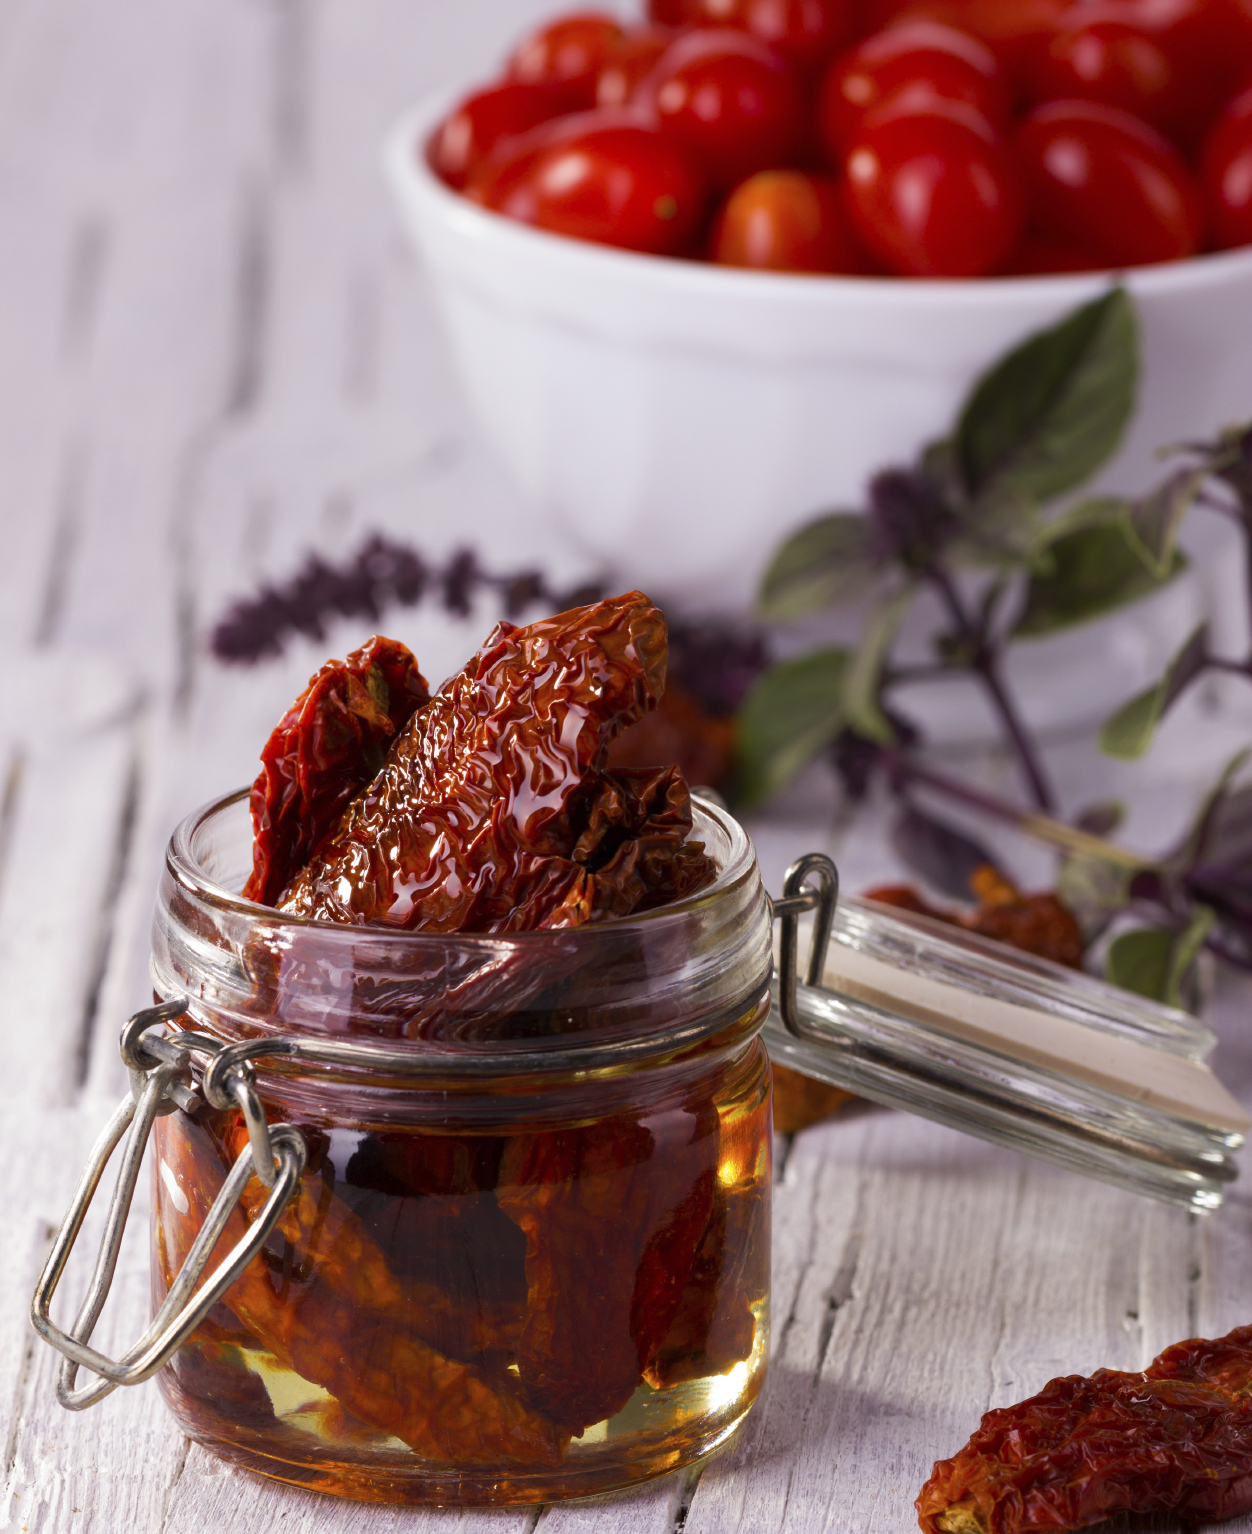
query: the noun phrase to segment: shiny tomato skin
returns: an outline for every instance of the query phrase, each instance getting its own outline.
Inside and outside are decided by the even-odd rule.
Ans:
[[[710,259],[719,264],[763,270],[798,272],[857,273],[865,267],[851,234],[842,189],[836,180],[793,170],[762,171],[742,182],[731,193],[716,218],[709,248]]]
[[[459,190],[483,161],[512,139],[559,115],[565,108],[561,93],[546,86],[507,81],[466,97],[432,134],[427,151],[429,163],[442,180]]]
[[[992,49],[1010,81],[1019,89],[1027,77],[1032,59],[1039,49],[1046,46],[1073,0],[876,0],[874,11],[875,25],[880,26],[911,18],[930,19],[977,37]]]
[[[703,27],[732,28],[748,33],[775,49],[803,74],[813,76],[852,37],[855,24],[851,0],[684,0],[687,23]]]
[[[1082,99],[1096,101],[1135,115],[1168,133],[1186,112],[1185,86],[1161,39],[1129,22],[1112,18],[1084,21],[1079,8],[1074,23],[1059,30],[1047,47],[1035,57],[1029,89],[1034,103],[1057,99]]]
[[[654,112],[662,133],[699,163],[712,185],[726,187],[761,169],[786,164],[800,147],[804,124],[801,93],[793,72],[773,50],[744,33],[731,30],[694,30],[678,37],[640,90],[638,99]]]
[[[648,0],[646,12],[649,21],[661,26],[670,27],[679,27],[690,24],[692,7],[690,0]]]
[[[980,40],[939,23],[918,19],[902,22],[869,37],[834,61],[823,78],[818,103],[819,135],[833,163],[839,163],[854,137],[864,116],[902,90],[971,105],[996,126],[1006,125],[1010,109],[1007,87],[993,52]]]
[[[619,112],[587,112],[541,127],[519,142],[513,154],[470,181],[466,194],[495,211],[535,227],[576,238],[656,255],[674,255],[688,249],[705,216],[706,190],[698,169],[680,149],[635,116]]]
[[[1196,253],[1202,238],[1202,209],[1198,187],[1177,151],[1155,130],[1128,114],[1092,102],[1057,101],[1036,108],[1017,129],[1015,146],[1025,182],[1032,230],[1038,235],[1094,251],[1108,267],[1133,266],[1183,258]]]
[[[565,96],[568,111],[589,108],[595,104],[597,78],[612,52],[624,40],[624,30],[613,17],[602,13],[589,11],[567,14],[546,25],[523,40],[514,51],[506,65],[509,78],[527,83],[559,87]]]
[[[867,116],[846,157],[848,203],[853,225],[863,244],[894,274],[923,277],[977,277],[993,271],[1009,256],[1022,223],[1022,196],[1012,156],[986,119],[962,104],[939,101],[918,112],[893,110],[891,104]]]
[[[1252,0],[1098,0],[1101,9],[1123,17],[1159,39],[1173,61],[1191,73],[1198,89],[1207,89],[1210,98],[1223,96],[1252,65]]]
[[[1217,248],[1230,248],[1252,244],[1252,84],[1231,101],[1207,137],[1200,158],[1200,172],[1209,228]]]
[[[674,40],[676,34],[671,27],[648,26],[632,30],[609,56],[599,74],[596,89],[596,105],[601,108],[617,108],[628,104]]]

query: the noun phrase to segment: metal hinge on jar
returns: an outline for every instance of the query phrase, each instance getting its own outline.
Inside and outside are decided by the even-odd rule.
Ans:
[[[261,1250],[297,1188],[308,1156],[304,1139],[295,1126],[267,1124],[246,1053],[190,1029],[153,1037],[152,1029],[180,1021],[188,1014],[185,1000],[178,999],[137,1012],[122,1031],[121,1054],[131,1076],[131,1091],[118,1107],[92,1151],[32,1299],[31,1321],[38,1334],[65,1357],[55,1385],[58,1402],[69,1410],[83,1410],[121,1386],[142,1383],[161,1369]],[[241,1110],[251,1137],[231,1170],[166,1297],[141,1338],[119,1359],[110,1359],[88,1344],[112,1285],[124,1228],[147,1143],[156,1118],[176,1110],[193,1111],[204,1100],[219,1108]],[[109,1160],[124,1141],[122,1159],[88,1293],[68,1332],[51,1321],[49,1308]],[[253,1175],[272,1190],[250,1231],[215,1269],[199,1293],[192,1294],[231,1215]],[[75,1388],[79,1368],[90,1369],[98,1378],[82,1388]],[[197,1074],[192,1052],[209,1062]]]

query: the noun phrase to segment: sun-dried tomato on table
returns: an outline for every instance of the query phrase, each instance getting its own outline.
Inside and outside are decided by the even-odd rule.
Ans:
[[[520,1476],[563,1463],[575,1440],[620,1413],[635,1394],[731,1371],[759,1349],[758,1318],[768,1290],[769,1091],[758,1043],[745,1055],[693,1054],[679,1089],[620,1083],[528,1117],[502,1098],[470,1115],[449,1096],[446,1116],[421,1127],[365,1120],[327,1129],[275,1098],[269,1116],[297,1118],[311,1151],[301,1188],[262,1252],[214,1310],[214,1335],[194,1335],[173,1373],[186,1411],[200,1381],[225,1405],[252,1395],[229,1379],[230,1365],[298,1378],[318,1399],[309,1409],[337,1444],[401,1443],[434,1465],[502,1464]],[[611,740],[654,706],[665,685],[665,621],[646,597],[633,593],[521,628],[502,622],[461,672],[399,722],[359,678],[367,657],[396,656],[403,648],[376,638],[345,665],[327,665],[274,732],[254,792],[254,887],[273,888],[276,868],[288,873],[273,899],[278,911],[344,927],[439,934],[563,931],[652,910],[707,886],[718,867],[691,834],[693,809],[679,769],[607,767]],[[161,1162],[193,1197],[193,1233],[248,1137],[240,1115],[201,1109],[157,1125]],[[424,1020],[468,995],[489,1014],[489,1038],[526,1037],[540,1015],[510,1009],[534,976],[501,981],[499,964],[490,974],[435,978],[433,1002],[416,995],[401,1035],[421,1044]],[[275,941],[269,971],[258,961],[258,1014],[282,1018],[282,995],[310,926]],[[556,977],[594,1009],[596,985],[649,982],[635,949],[625,941],[615,962],[621,972]],[[267,1195],[253,1182],[222,1241],[238,1240]],[[166,1284],[180,1264],[188,1243],[180,1234],[161,1249]],[[355,720],[334,750],[321,749],[327,721]],[[234,1425],[256,1449],[268,1429],[263,1417]],[[175,1219],[160,1183],[162,1229]],[[421,680],[410,655],[403,675]]]
[[[915,1504],[925,1534],[1023,1534],[1080,1529],[1122,1512],[1172,1514],[1187,1520],[1219,1521],[1252,1511],[1252,1327],[1243,1327],[1216,1341],[1193,1339],[1169,1347],[1142,1374],[1100,1369],[1092,1377],[1072,1376],[1054,1379],[1037,1395],[1017,1405],[988,1412],[967,1445],[954,1458],[938,1462]]]

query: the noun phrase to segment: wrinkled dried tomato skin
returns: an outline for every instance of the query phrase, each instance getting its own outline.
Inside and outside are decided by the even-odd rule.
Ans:
[[[187,1431],[253,1467],[281,1476],[284,1462],[314,1467],[285,1477],[333,1491],[388,1500],[432,1501],[398,1476],[397,1465],[455,1478],[482,1470],[491,1492],[443,1487],[432,1500],[543,1501],[594,1473],[620,1484],[623,1453],[639,1430],[655,1468],[669,1468],[707,1425],[708,1412],[689,1396],[666,1412],[663,1389],[751,1364],[742,1411],[761,1383],[768,1291],[769,1079],[763,1047],[754,1040],[731,1063],[704,1068],[682,1089],[587,1122],[501,1124],[488,1133],[301,1126],[311,1154],[299,1191],[266,1246],[164,1373],[164,1391]],[[160,1119],[156,1132],[154,1300],[159,1303],[247,1135],[237,1115],[201,1111]],[[615,1417],[641,1389],[648,1395],[648,1427],[580,1445],[585,1429]],[[254,1179],[229,1223],[213,1261],[243,1236],[265,1202],[265,1190]],[[187,1198],[184,1212],[172,1201],[170,1182]],[[597,1444],[611,1464],[595,1469]]]
[[[1032,954],[1072,968],[1081,968],[1085,946],[1082,933],[1072,913],[1050,892],[1022,895],[1013,890],[1011,898],[983,899],[973,911],[959,912],[930,904],[910,885],[879,886],[865,892],[864,898],[929,917],[985,936]]]
[[[643,594],[634,592],[521,628],[502,621],[463,670],[448,682],[396,740],[378,777],[352,801],[333,830],[280,898],[284,912],[339,922],[386,924],[414,930],[496,932],[569,927],[646,908],[708,883],[716,872],[699,847],[685,844],[692,820],[685,782],[676,767],[643,774],[603,770],[611,739],[654,707],[665,685],[666,633],[663,615]]]
[[[375,776],[393,739],[430,695],[413,655],[401,643],[376,636],[342,662],[332,661],[322,667],[273,731],[262,753],[262,769],[253,786],[250,801],[254,830],[254,869],[243,891],[245,898],[272,905],[295,873],[304,866],[353,796]]]
[[[1171,1514],[1220,1521],[1252,1510],[1252,1328],[1242,1328],[1217,1341],[1193,1340],[1172,1346],[1141,1374],[1101,1369],[1089,1378],[1073,1376],[1052,1380],[1038,1395],[1015,1406],[987,1413],[969,1443],[954,1458],[938,1462],[916,1502],[920,1526],[930,1534],[1025,1534],[1034,1530],[1077,1530],[1120,1512]]]

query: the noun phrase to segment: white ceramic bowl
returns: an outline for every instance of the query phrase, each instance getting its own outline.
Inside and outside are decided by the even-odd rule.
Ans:
[[[696,611],[743,609],[751,600],[765,560],[782,535],[823,508],[860,505],[867,476],[885,464],[909,459],[925,439],[945,432],[971,380],[1010,345],[1108,286],[1110,274],[966,281],[916,281],[757,273],[625,252],[540,232],[480,209],[444,186],[428,168],[421,146],[455,97],[445,94],[406,114],[386,144],[386,169],[411,236],[425,259],[465,390],[486,439],[534,511],[613,576]],[[1252,248],[1125,273],[1142,315],[1144,372],[1139,413],[1122,452],[1103,480],[1136,491],[1161,472],[1151,459],[1155,448],[1252,415]]]

